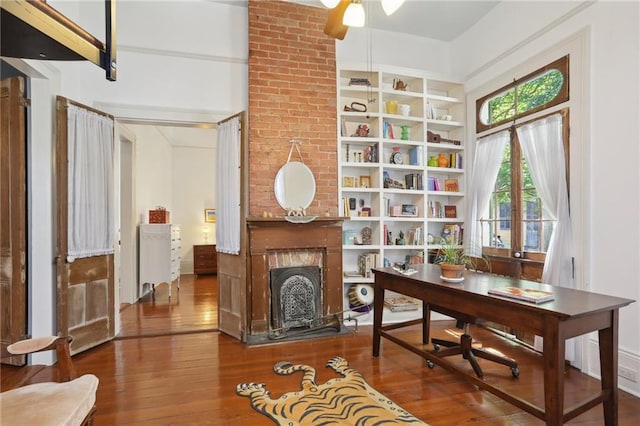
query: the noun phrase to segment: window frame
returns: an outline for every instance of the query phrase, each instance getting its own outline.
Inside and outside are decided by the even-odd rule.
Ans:
[[[514,79],[514,81],[476,100],[476,134],[492,129],[510,121],[515,122],[518,118],[522,118],[550,108],[563,103],[569,100],[569,54],[558,59],[518,79]],[[562,85],[557,95],[550,101],[544,104],[521,113],[517,113],[513,116],[495,123],[485,124],[480,119],[480,112],[484,103],[494,97],[511,89],[515,89],[522,84],[541,76],[545,73],[552,70],[557,70],[562,73],[563,79]]]

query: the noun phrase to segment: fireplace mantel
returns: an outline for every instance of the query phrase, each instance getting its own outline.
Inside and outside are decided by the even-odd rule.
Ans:
[[[247,218],[249,266],[248,276],[250,280],[247,293],[247,301],[248,335],[264,335],[269,332],[270,312],[269,264],[269,253],[279,251],[322,250],[323,290],[323,316],[343,311],[342,268],[342,223],[347,218],[322,216],[309,223],[291,223],[282,218]]]

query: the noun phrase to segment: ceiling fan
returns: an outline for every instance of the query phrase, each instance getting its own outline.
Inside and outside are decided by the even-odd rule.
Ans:
[[[365,11],[361,0],[320,0],[324,6],[330,9],[324,30],[325,34],[343,41],[349,26],[363,27],[365,23]],[[382,7],[387,16],[393,13],[403,4],[405,0],[381,0]]]

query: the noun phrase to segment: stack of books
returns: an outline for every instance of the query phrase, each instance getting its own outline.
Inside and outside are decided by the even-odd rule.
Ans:
[[[385,298],[384,305],[388,308],[393,312],[413,311],[419,309],[420,303],[415,299],[404,296],[397,296],[395,297],[389,297]]]

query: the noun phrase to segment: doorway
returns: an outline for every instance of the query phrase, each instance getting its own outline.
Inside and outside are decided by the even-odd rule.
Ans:
[[[121,258],[120,297],[120,330],[117,337],[127,337],[185,333],[217,329],[217,280],[215,275],[193,275],[193,245],[215,244],[215,224],[205,224],[204,219],[204,209],[215,208],[215,178],[216,134],[215,125],[210,123],[174,123],[119,119],[120,169],[120,188],[122,196],[120,208]],[[171,223],[180,225],[181,233],[180,290],[176,291],[177,286],[174,281],[171,300],[166,285],[156,286],[155,293],[141,293],[138,284],[138,224],[148,222],[148,211],[161,206],[169,210]]]

